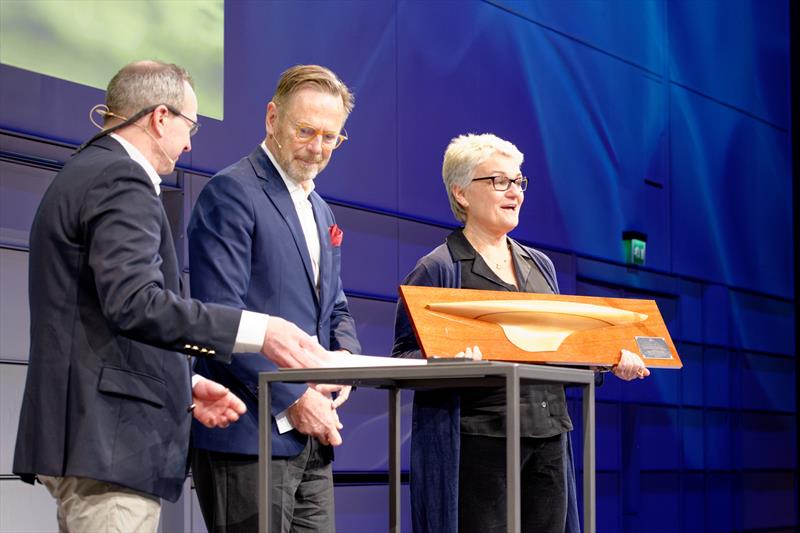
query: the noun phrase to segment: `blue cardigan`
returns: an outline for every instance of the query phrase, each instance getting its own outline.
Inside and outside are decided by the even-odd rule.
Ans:
[[[412,420],[410,485],[413,531],[417,533],[458,533],[458,480],[460,445],[460,396],[451,389],[443,390],[417,391],[414,396]],[[460,262],[454,261],[446,244],[442,244],[420,260],[402,284],[409,285],[455,288],[461,288]],[[567,510],[566,533],[580,533],[580,528],[571,440],[567,432],[562,437],[565,448],[565,470],[567,474]],[[396,309],[394,357],[422,357],[403,303],[399,301]],[[553,265],[549,258],[537,250],[523,246],[512,240],[516,252],[530,257],[539,268],[554,293],[559,293]]]

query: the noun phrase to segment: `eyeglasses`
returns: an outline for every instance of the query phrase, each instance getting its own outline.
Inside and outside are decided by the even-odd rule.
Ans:
[[[490,176],[486,177],[476,178],[471,181],[476,181],[491,180],[494,190],[501,192],[508,191],[511,187],[512,184],[516,184],[520,191],[524,192],[527,188],[528,180],[526,177],[521,176],[514,179],[507,178],[506,176]]]
[[[196,121],[183,114],[183,113],[171,106],[164,104],[168,111],[173,114],[182,117],[190,123],[190,128],[189,133],[190,137],[195,135],[198,131],[201,125]]]
[[[346,131],[342,133],[318,129],[306,124],[300,123],[294,126],[295,135],[298,141],[305,143],[311,142],[318,136],[320,136],[324,147],[331,149],[337,149],[348,137]]]

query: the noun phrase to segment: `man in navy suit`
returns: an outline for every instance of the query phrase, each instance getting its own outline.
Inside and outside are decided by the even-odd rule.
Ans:
[[[349,312],[340,277],[342,235],[328,206],[314,190],[314,179],[327,165],[333,152],[346,138],[342,127],[353,105],[353,94],[331,70],[315,65],[298,65],[283,73],[266,113],[266,139],[251,154],[217,174],[203,190],[195,206],[188,231],[192,294],[201,300],[242,307],[255,312],[282,314],[330,350],[360,351],[353,319]],[[285,384],[272,386],[273,425],[272,496],[271,531],[333,531],[332,447],[341,443],[336,407],[347,397],[349,387],[333,399],[332,387]],[[248,412],[237,424],[223,430],[193,424],[193,475],[204,519],[210,532],[254,531],[258,522],[257,482],[258,478],[258,372],[274,369],[274,365],[262,359],[235,355],[230,365],[221,365],[213,361],[198,361],[195,371],[229,387],[248,404]]]
[[[167,217],[160,198],[160,175],[171,173],[180,154],[191,149],[190,136],[197,131],[197,103],[190,76],[179,66],[144,60],[125,66],[108,84],[104,130],[82,146],[57,175],[42,199],[30,231],[29,290],[31,327],[30,360],[19,423],[13,469],[26,482],[42,481],[56,499],[60,531],[157,531],[161,498],[177,501],[185,479],[192,416],[208,427],[225,427],[245,412],[245,406],[229,389],[202,377],[190,381],[189,355],[226,363],[234,352],[259,352],[283,366],[319,366],[329,355],[306,334],[284,319],[180,297],[180,270]]]

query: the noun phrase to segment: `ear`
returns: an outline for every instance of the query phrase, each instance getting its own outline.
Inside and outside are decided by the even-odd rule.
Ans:
[[[153,112],[150,116],[150,124],[153,130],[159,138],[165,136],[166,122],[170,113],[166,106],[160,104]]]
[[[265,121],[265,124],[267,136],[271,134],[274,135],[275,131],[275,126],[277,119],[277,107],[274,102],[270,101],[267,106]]]
[[[451,190],[454,197],[456,201],[461,207],[465,209],[469,207],[469,203],[463,193],[463,189],[459,186],[453,186]]]

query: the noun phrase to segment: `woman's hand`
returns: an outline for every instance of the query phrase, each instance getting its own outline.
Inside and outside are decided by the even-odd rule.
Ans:
[[[463,351],[458,353],[455,357],[458,358],[465,358],[473,360],[482,360],[482,354],[478,346],[468,347]]]
[[[619,378],[628,381],[635,379],[643,379],[651,374],[645,366],[641,357],[634,353],[622,348],[619,363],[611,368],[612,373]]]

